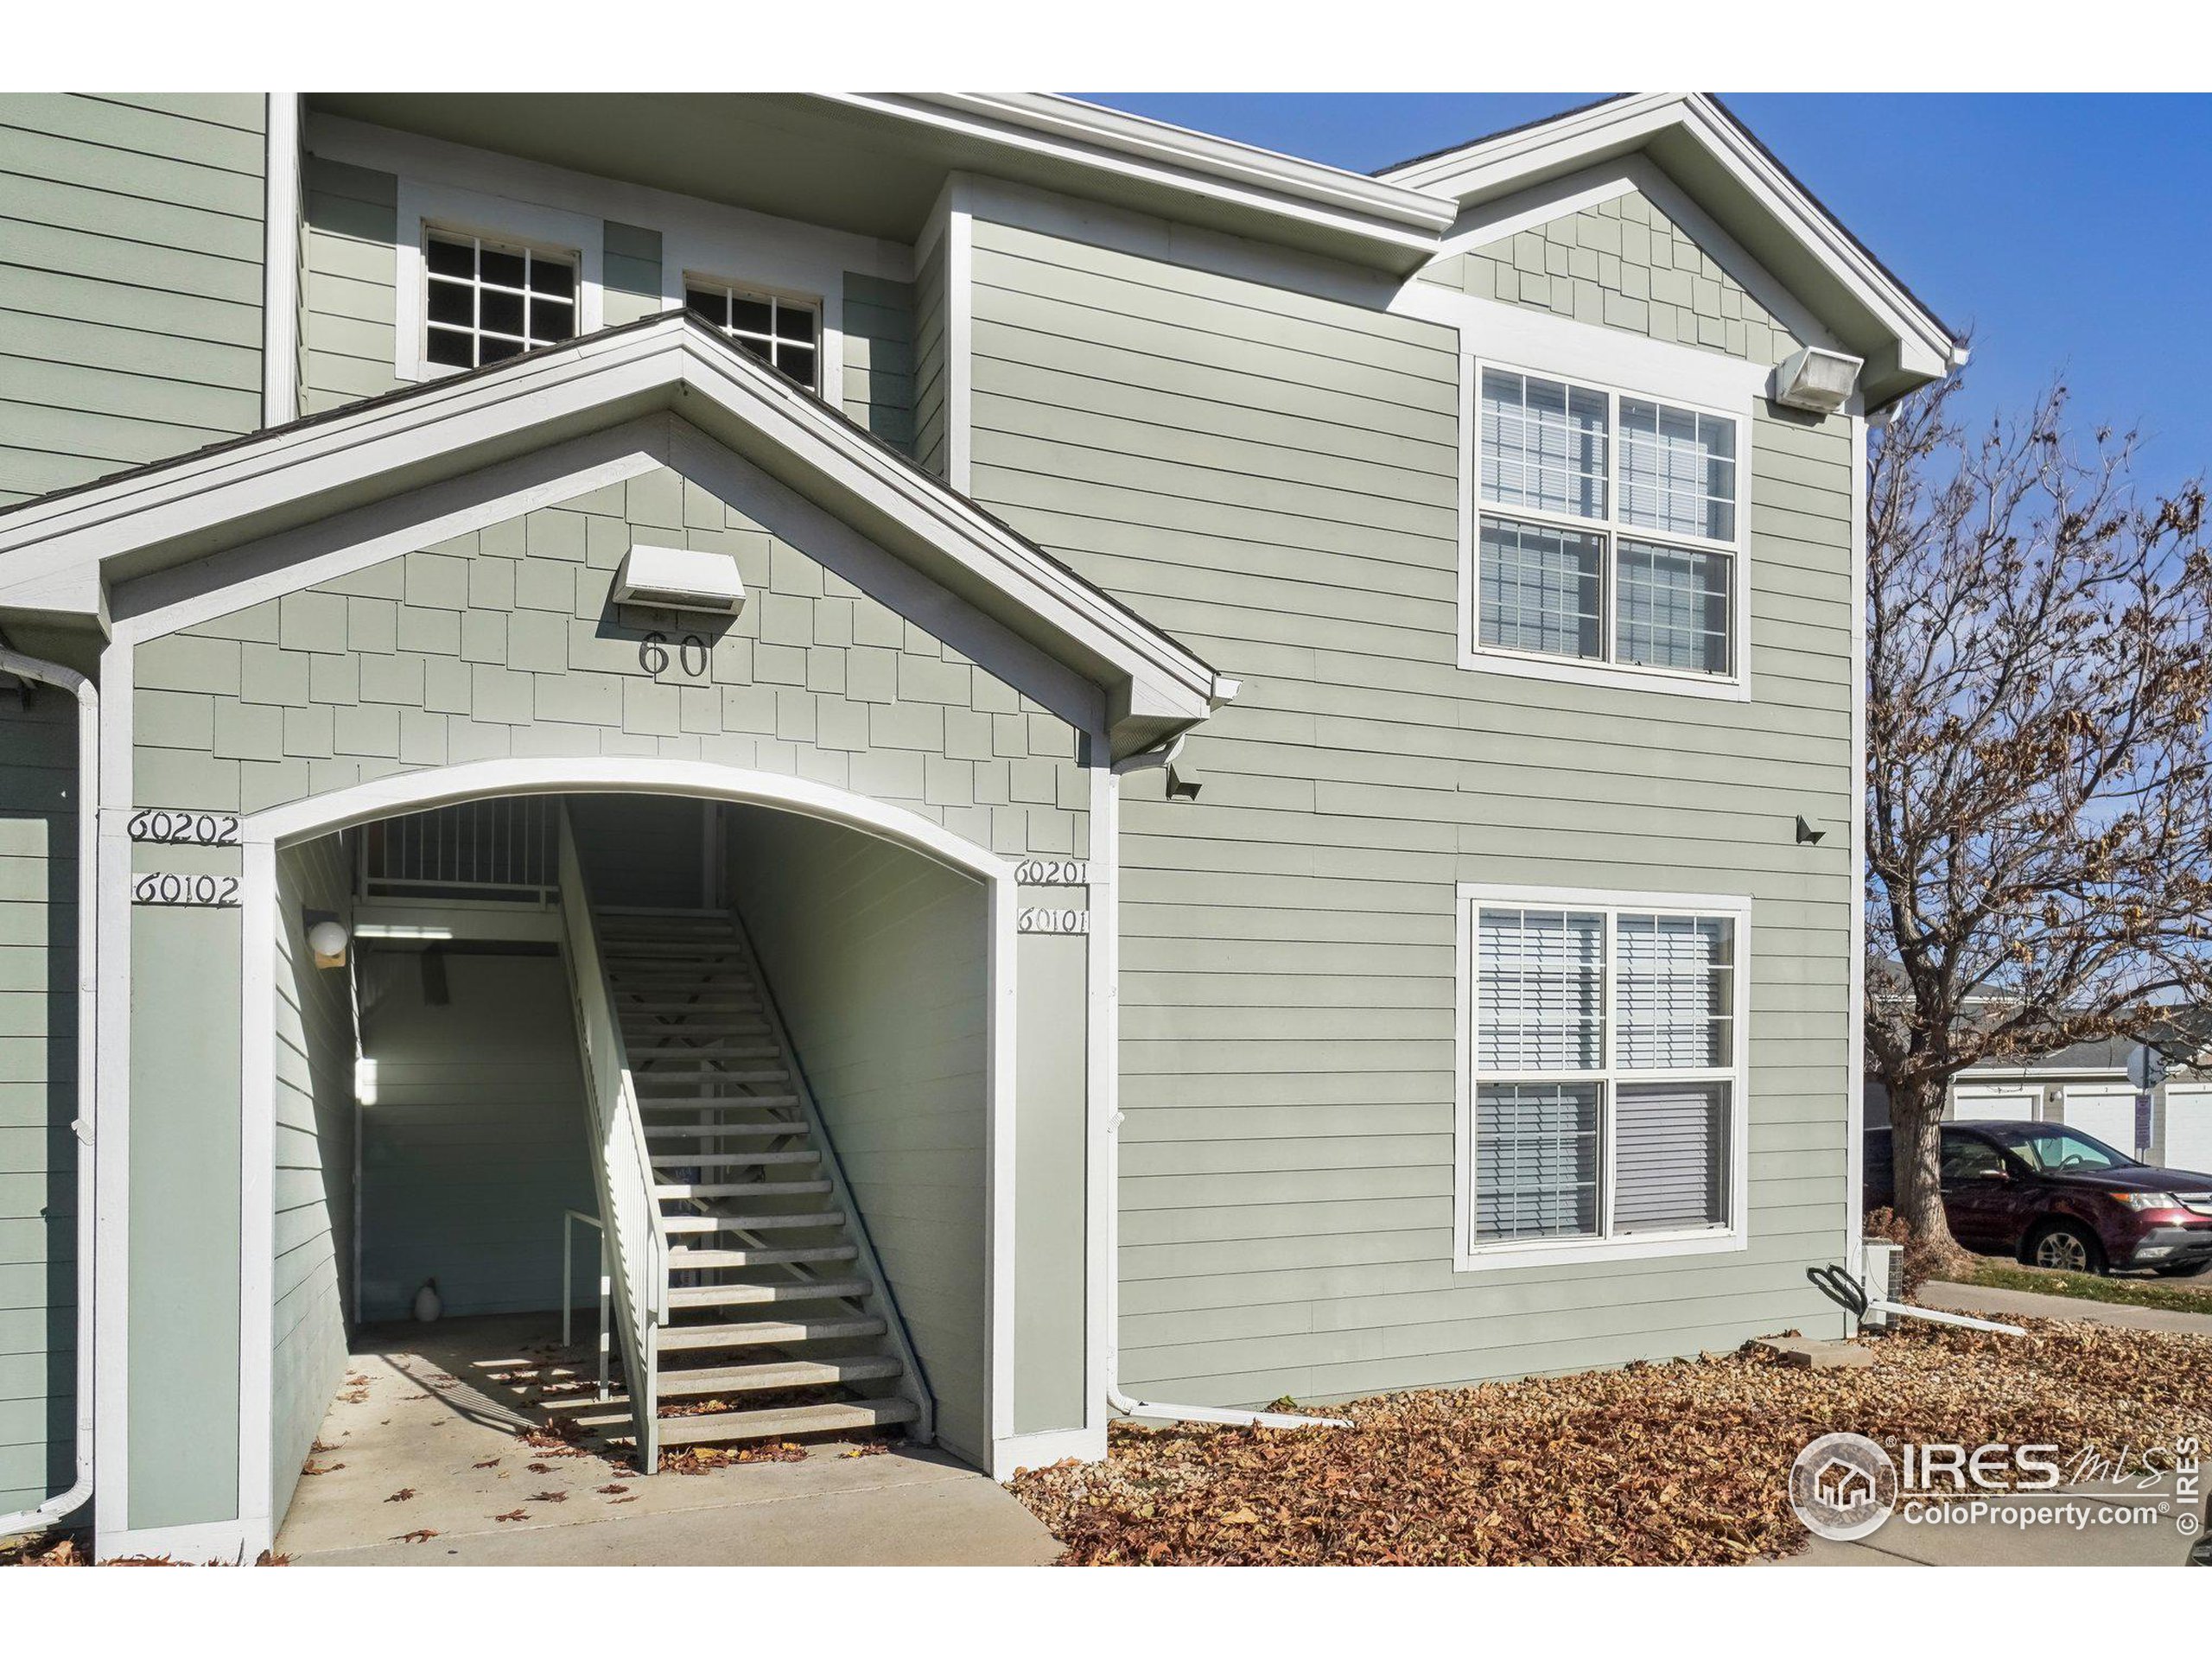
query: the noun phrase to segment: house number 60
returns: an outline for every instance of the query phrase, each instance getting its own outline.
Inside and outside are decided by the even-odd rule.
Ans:
[[[656,630],[645,634],[639,644],[639,663],[647,673],[656,677],[669,671],[672,660],[683,678],[703,679],[708,677],[710,662],[710,649],[704,637],[696,632],[687,632],[679,639],[672,658],[668,637],[664,632]]]

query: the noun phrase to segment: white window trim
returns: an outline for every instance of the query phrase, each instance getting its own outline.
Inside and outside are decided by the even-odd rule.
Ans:
[[[1592,367],[1589,351],[1560,353],[1558,340],[1513,340],[1487,352],[1466,349],[1464,333],[1459,387],[1459,538],[1458,664],[1464,669],[1564,683],[1745,702],[1751,696],[1751,493],[1755,399],[1714,398],[1709,385],[1681,388],[1650,382],[1672,378],[1643,374],[1624,378],[1616,367]],[[1484,513],[1603,535],[1608,543],[1600,617],[1609,652],[1616,630],[1618,550],[1622,538],[1729,554],[1732,558],[1730,669],[1726,676],[1605,661],[1595,663],[1478,644],[1480,521]],[[1484,501],[1480,488],[1480,373],[1484,367],[1556,380],[1609,396],[1607,518],[1602,520]],[[1732,421],[1737,431],[1734,537],[1725,542],[1629,525],[1619,514],[1619,404],[1624,397],[1651,400]],[[1535,346],[1535,353],[1515,352],[1516,346]]]
[[[478,237],[487,242],[527,246],[534,251],[574,257],[578,263],[577,329],[581,336],[604,326],[604,220],[553,208],[403,177],[398,181],[396,246],[396,332],[394,372],[398,379],[418,382],[464,372],[457,367],[430,363],[427,357],[427,234],[433,229]]]
[[[1681,893],[1461,882],[1456,886],[1456,949],[1453,1270],[1485,1271],[1741,1251],[1748,1248],[1749,1046],[1752,901],[1747,895]],[[1658,912],[1726,917],[1734,925],[1735,988],[1730,1065],[1711,1071],[1726,1073],[1730,1085],[1728,1219],[1726,1226],[1618,1236],[1475,1243],[1473,1238],[1475,1143],[1473,1109],[1478,1033],[1476,1026],[1476,912],[1483,906],[1603,911],[1610,914]],[[1609,1059],[1615,1036],[1613,965],[1609,950],[1605,982],[1605,1037]],[[1605,1179],[1611,1180],[1613,1110],[1608,1103],[1603,1153]]]

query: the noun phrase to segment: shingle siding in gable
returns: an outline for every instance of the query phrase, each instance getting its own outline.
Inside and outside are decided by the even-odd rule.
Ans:
[[[1192,735],[1185,753],[1206,783],[1197,803],[1168,804],[1141,781],[1125,785],[1122,842],[1122,1376],[1133,1389],[1211,1402],[1342,1395],[1692,1351],[1765,1329],[1838,1327],[1802,1274],[1843,1244],[1850,878],[1852,607],[1848,429],[1770,415],[1751,435],[1753,701],[1737,703],[1508,678],[1458,668],[1457,362],[1452,334],[1425,323],[1005,225],[976,225],[973,493],[1243,683],[1239,697]],[[1452,1271],[1454,883],[1474,880],[1753,894],[1751,1249],[1740,1254],[1461,1275]],[[1818,849],[1794,845],[1796,811],[1836,829]]]
[[[1420,274],[1422,281],[1673,343],[1700,346],[1765,365],[1778,361],[1796,346],[1789,329],[1646,195],[1634,190],[1480,248],[1439,261]]]
[[[1080,852],[1088,798],[1071,729],[988,672],[671,470],[664,469],[143,644],[136,652],[136,789],[141,800],[249,811],[417,768],[509,756],[632,754],[706,760],[820,781],[906,807],[1001,854]],[[709,678],[694,683],[640,667],[641,626],[608,607],[611,575],[636,534],[733,551],[753,598],[710,652]]]
[[[0,98],[0,505],[79,484],[253,430],[260,416],[263,282],[263,99],[188,95],[143,99],[18,93]]]

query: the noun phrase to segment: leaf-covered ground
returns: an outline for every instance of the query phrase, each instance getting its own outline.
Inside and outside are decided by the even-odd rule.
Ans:
[[[1806,1539],[1787,1502],[1787,1475],[1798,1450],[1820,1433],[1850,1429],[1895,1447],[1904,1441],[2054,1443],[2069,1462],[2086,1449],[2112,1459],[2190,1434],[2212,1438],[2212,1338],[2127,1331],[2080,1322],[2031,1320],[2022,1339],[1922,1325],[1874,1341],[1872,1369],[1809,1370],[1787,1367],[1751,1351],[1694,1361],[1376,1398],[1332,1409],[1354,1427],[1326,1431],[1114,1426],[1104,1464],[1065,1464],[1018,1476],[1012,1489],[1065,1545],[1068,1564],[1726,1564],[1796,1552]]]

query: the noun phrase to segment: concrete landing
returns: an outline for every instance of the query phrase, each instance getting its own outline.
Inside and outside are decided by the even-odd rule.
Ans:
[[[1060,1547],[1027,1510],[985,1476],[936,1451],[831,1440],[807,1445],[804,1458],[639,1478],[612,1456],[526,1443],[550,1414],[519,1378],[563,1363],[588,1376],[594,1358],[585,1351],[557,1351],[557,1319],[524,1316],[365,1330],[309,1463],[277,1538],[276,1549],[299,1565],[1043,1565],[1056,1560]]]
[[[2126,1328],[2181,1334],[2212,1335],[2212,1298],[2208,1299],[2208,1313],[2197,1313],[2139,1307],[2077,1298],[1932,1281],[1922,1286],[1916,1300],[1926,1306],[1999,1319],[2017,1313],[2056,1319],[2074,1319]]]

